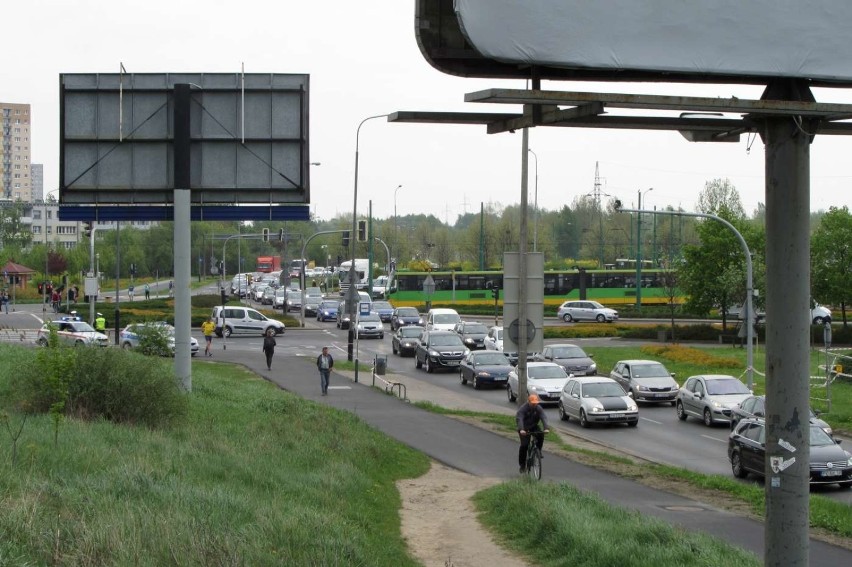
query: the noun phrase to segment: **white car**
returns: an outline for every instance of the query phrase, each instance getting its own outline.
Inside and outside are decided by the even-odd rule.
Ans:
[[[530,394],[538,394],[541,403],[558,403],[562,391],[565,385],[571,377],[561,365],[550,362],[527,362],[527,389]],[[507,394],[510,402],[515,402],[518,396],[519,389],[518,368],[509,373],[507,385]]]
[[[571,378],[564,387],[560,396],[558,404],[560,418],[566,421],[572,418],[577,419],[582,427],[588,427],[593,423],[625,423],[630,427],[635,427],[638,423],[638,407],[635,401],[627,395],[618,383],[610,378],[594,376]]]
[[[618,311],[604,306],[596,301],[579,300],[567,301],[562,304],[558,310],[557,317],[566,322],[580,321],[584,320],[602,322],[613,322],[618,320]]]
[[[36,342],[40,346],[48,346],[51,327],[55,328],[60,344],[75,346],[88,345],[109,346],[109,340],[108,336],[95,330],[87,323],[82,321],[64,320],[59,320],[44,324],[38,332]]]
[[[173,357],[175,350],[175,328],[171,325],[161,320],[156,322],[130,324],[121,331],[119,337],[119,345],[125,349],[133,349],[139,347],[142,338],[145,332],[145,327],[149,327],[155,330],[161,329],[166,336],[169,351]],[[194,337],[190,337],[190,348],[191,356],[195,356],[199,350],[198,340]]]
[[[228,305],[214,307],[211,316],[216,326],[215,332],[218,337],[229,337],[233,334],[250,334],[274,336],[283,334],[285,330],[285,323],[267,317],[254,309],[245,307]]]

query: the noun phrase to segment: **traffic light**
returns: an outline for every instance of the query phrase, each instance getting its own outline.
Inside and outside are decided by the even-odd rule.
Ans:
[[[342,245],[344,248],[348,248],[350,244],[350,231],[343,231],[342,234]]]
[[[269,228],[263,228],[262,231],[262,239],[265,243],[269,241],[269,232],[270,234]]]
[[[284,228],[280,228],[282,229],[279,229],[279,241],[282,241],[282,243],[285,239],[285,233]]]
[[[83,222],[84,231],[84,235],[89,239],[92,235],[92,222],[88,221]]]
[[[500,290],[498,287],[493,287],[491,291],[492,291],[492,296],[495,300],[496,302],[499,298],[499,294]]]
[[[342,262],[342,257],[343,256],[339,255],[337,257],[337,262],[336,266],[340,266]]]
[[[367,220],[358,220],[358,229],[357,240],[360,242],[366,242],[368,238],[367,231]]]

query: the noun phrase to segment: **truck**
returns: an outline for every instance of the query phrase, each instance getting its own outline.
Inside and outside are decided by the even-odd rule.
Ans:
[[[280,256],[259,256],[256,260],[256,272],[269,273],[281,270],[280,261]]]
[[[355,277],[356,289],[366,291],[369,286],[369,281],[367,275],[369,264],[369,259],[356,259],[355,260]],[[350,285],[350,272],[352,264],[351,259],[340,263],[338,273],[340,284],[340,296],[345,297]]]

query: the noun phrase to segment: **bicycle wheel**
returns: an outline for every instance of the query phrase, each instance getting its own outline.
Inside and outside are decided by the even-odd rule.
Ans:
[[[527,474],[536,480],[540,480],[542,471],[541,462],[541,455],[540,451],[537,447],[529,451],[527,459]]]

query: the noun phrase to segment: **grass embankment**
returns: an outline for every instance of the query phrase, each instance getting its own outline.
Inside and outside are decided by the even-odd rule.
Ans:
[[[47,415],[29,416],[18,442],[17,465],[12,464],[10,434],[0,440],[0,565],[415,565],[401,537],[398,510],[401,503],[393,481],[423,474],[429,465],[426,457],[376,432],[348,413],[331,410],[288,394],[239,368],[195,362],[188,417],[183,425],[166,430],[67,419],[60,426],[57,446],[53,442],[53,419]],[[16,364],[27,364],[33,349],[2,347],[0,354],[6,370],[0,370],[1,393]],[[22,415],[11,412],[5,422],[14,430],[22,423]],[[161,362],[140,358],[141,363]]]

